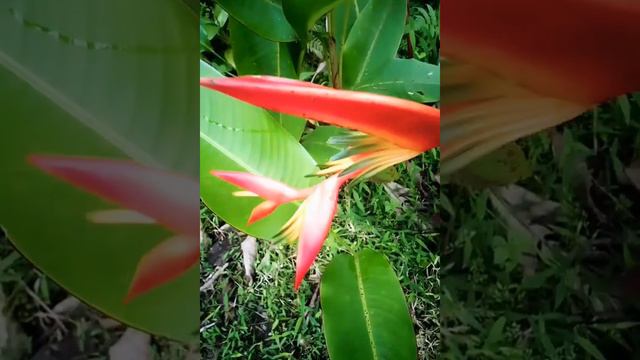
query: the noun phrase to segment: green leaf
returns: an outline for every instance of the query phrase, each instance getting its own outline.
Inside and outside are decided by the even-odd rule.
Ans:
[[[282,5],[284,13],[288,21],[297,32],[299,39],[305,42],[308,38],[308,31],[313,28],[314,24],[325,14],[330,11],[339,3],[346,0],[282,0]]]
[[[343,88],[376,93],[403,98],[423,103],[440,101],[440,70],[438,66],[411,59],[395,59],[403,34],[406,15],[406,0],[369,0],[362,11],[357,2],[348,2],[336,8],[333,15],[332,31],[336,40],[337,54],[342,54],[340,68]],[[348,32],[346,43],[342,41]]]
[[[294,204],[283,205],[276,212],[264,219],[250,226],[246,224],[252,209],[263,200],[249,197],[236,197],[231,194],[239,189],[218,179],[209,173],[213,170],[242,171],[264,176],[286,183],[294,188],[304,188],[316,183],[318,179],[305,177],[317,171],[314,161],[301,144],[282,128],[267,111],[247,104],[212,90],[201,88],[200,95],[200,175],[201,196],[206,205],[227,223],[250,235],[261,238],[270,238],[277,233],[298,207]],[[220,77],[221,75],[208,65],[200,61],[201,76]]]
[[[591,341],[586,338],[580,336],[576,334],[575,336],[575,340],[577,344],[581,346],[585,351],[588,354],[592,357],[598,360],[607,360],[604,356]]]
[[[338,146],[332,145],[327,142],[331,137],[338,136],[343,136],[348,134],[348,130],[332,126],[319,126],[302,139],[302,144],[305,148],[318,164],[323,164],[329,161],[330,158],[340,152],[341,148]]]
[[[492,326],[489,331],[489,332],[485,341],[485,348],[489,347],[499,342],[502,338],[505,324],[506,324],[506,318],[502,315]]]
[[[349,89],[363,84],[365,80],[371,79],[376,72],[383,71],[385,67],[395,56],[403,35],[406,12],[406,0],[371,0],[357,18],[349,34],[343,50],[342,82],[344,87]]]
[[[78,298],[123,323],[152,333],[186,341],[197,335],[198,308],[197,299],[193,296],[198,276],[197,268],[127,305],[122,302],[142,255],[173,234],[157,226],[95,224],[86,220],[87,213],[114,207],[105,201],[45,174],[27,163],[25,159],[28,154],[38,153],[132,159],[145,164],[196,176],[197,162],[193,155],[198,148],[189,145],[198,125],[191,120],[197,116],[194,82],[198,72],[191,58],[199,50],[195,39],[198,29],[193,11],[181,1],[111,1],[107,7],[104,3],[69,0],[62,6],[58,3],[0,2],[0,31],[6,35],[0,46],[0,95],[4,100],[0,125],[2,164],[0,171],[0,222],[17,249],[47,275]],[[180,148],[166,144],[183,144]]]
[[[343,47],[347,40],[349,34],[353,25],[360,14],[364,9],[370,0],[342,0],[330,14],[330,31],[334,38],[336,46],[336,54],[341,57]]]
[[[255,0],[251,1],[227,0],[219,0],[216,2],[234,18],[256,33],[263,37],[272,41],[287,42],[293,41],[297,38],[295,32],[285,17],[281,4],[281,0]]]
[[[375,183],[381,184],[393,182],[399,179],[400,174],[394,165],[370,177],[369,180]]]
[[[389,263],[383,255],[367,249],[353,256],[343,254],[337,255],[327,267],[322,278],[320,291],[325,338],[330,356],[332,360],[349,359],[347,360],[392,359],[397,360],[416,359],[417,354],[416,341],[412,323],[400,284]]]
[[[622,95],[617,97],[617,103],[622,114],[624,121],[625,119],[625,124],[630,124],[631,118],[631,107],[628,96],[626,95]]]
[[[542,317],[538,319],[536,326],[534,326],[537,340],[541,343],[545,351],[545,355],[550,357],[552,360],[556,360],[557,358],[556,350],[546,330],[545,320]]]
[[[230,19],[229,27],[232,49],[233,47],[235,64],[239,75],[270,75],[295,79],[297,76],[291,54],[288,46],[284,43],[274,42],[261,37],[234,19]],[[279,123],[297,139],[299,139],[306,125],[306,120],[296,117],[273,112],[272,114]]]
[[[423,103],[436,102],[440,100],[440,67],[412,59],[394,59],[379,71],[371,73],[363,79],[361,84],[354,86],[353,90],[363,91],[404,98]]]
[[[200,26],[200,44],[201,52],[204,51],[208,51],[213,52],[213,50],[210,45],[210,41],[209,32],[213,32],[213,31],[217,32],[217,27],[213,24],[209,24],[210,28],[208,28],[202,24]]]
[[[485,156],[473,162],[444,180],[477,189],[511,184],[528,177],[532,175],[532,170],[520,146],[514,142],[512,142]]]

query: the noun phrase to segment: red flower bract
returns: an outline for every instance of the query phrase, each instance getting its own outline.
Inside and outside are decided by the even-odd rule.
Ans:
[[[434,108],[411,101],[370,93],[334,89],[305,82],[269,76],[243,76],[232,78],[204,78],[200,80],[201,85],[221,92],[265,109],[319,121],[358,131],[384,139],[403,148],[422,152],[439,145],[440,111]]]
[[[250,224],[269,215],[281,205],[288,202],[304,200],[294,215],[284,226],[277,236],[293,241],[298,240],[298,247],[294,288],[298,288],[322,247],[336,212],[339,190],[345,182],[361,176],[370,176],[390,166],[405,161],[439,145],[440,113],[438,109],[406,100],[375,94],[335,89],[305,82],[268,76],[244,76],[232,78],[202,78],[200,82],[202,86],[216,90],[246,102],[266,109],[322,122],[361,132],[336,139],[346,149],[326,164],[315,175],[330,176],[319,184],[309,189],[295,190],[285,184],[253,174],[221,171],[212,171],[213,175],[246,191],[235,192],[239,196],[259,196],[266,200],[254,208],[248,219]]]

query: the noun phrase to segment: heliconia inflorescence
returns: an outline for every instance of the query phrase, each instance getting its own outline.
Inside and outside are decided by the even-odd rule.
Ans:
[[[294,289],[298,288],[322,247],[327,236],[337,209],[338,195],[340,188],[349,181],[360,177],[371,176],[393,165],[403,162],[439,145],[440,113],[438,109],[410,101],[376,94],[334,89],[305,82],[268,76],[244,76],[233,78],[202,78],[200,82],[202,86],[221,92],[246,102],[269,110],[305,118],[357,131],[351,135],[329,140],[346,148],[336,155],[314,175],[328,177],[315,186],[305,189],[292,189],[288,185],[254,174],[224,171],[212,168],[211,174],[244,190],[235,194],[239,196],[258,196],[264,199],[250,214],[248,222],[253,223],[269,215],[280,205],[295,201],[302,201],[301,205],[277,236],[298,244]]]

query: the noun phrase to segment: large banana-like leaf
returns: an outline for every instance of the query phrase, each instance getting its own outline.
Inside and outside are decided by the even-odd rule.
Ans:
[[[402,38],[406,13],[406,0],[370,0],[353,25],[343,49],[343,84],[345,88],[352,88],[363,83],[367,78],[372,76],[372,72],[381,70],[390,60],[394,58]]]
[[[197,69],[192,59],[198,48],[196,15],[184,2],[176,0],[111,1],[107,3],[81,0],[41,1],[6,0],[0,4],[0,30],[4,37],[0,45],[0,95],[4,100],[0,124],[2,164],[0,168],[0,222],[19,251],[52,278],[79,298],[127,324],[155,333],[184,340],[194,337],[198,322],[196,270],[127,304],[123,302],[138,263],[145,253],[172,234],[156,225],[95,224],[86,219],[89,212],[112,208],[112,204],[46,174],[27,162],[27,155],[38,153],[126,158],[169,171],[176,171],[195,176],[197,146],[189,143],[196,131],[195,112]]]
[[[411,59],[395,59],[402,38],[406,13],[406,0],[369,0],[364,9],[360,8],[360,2],[353,0],[350,7],[340,6],[335,9],[333,30],[337,49],[342,49],[342,66],[340,66],[343,86],[349,89],[372,92],[404,98],[420,102],[437,102],[440,97],[440,67]],[[346,30],[355,16],[357,16],[350,31]],[[349,31],[344,45],[340,43]]]
[[[295,30],[290,25],[285,17],[280,0],[241,0],[217,0],[217,3],[221,6],[234,18],[261,36],[272,41],[287,42],[294,41],[296,38]]]
[[[379,93],[404,98],[420,102],[434,102],[439,100],[439,66],[420,62],[416,60],[395,59],[402,38],[406,13],[406,0],[369,0],[364,9],[360,9],[356,0],[352,3],[354,8],[337,7],[335,13],[336,24],[333,28],[336,38],[336,46],[340,46],[340,39],[344,38],[346,32],[344,28],[348,26],[354,10],[360,10],[342,48],[341,77],[343,88]]]
[[[239,75],[271,75],[290,78],[297,79],[297,74],[295,68],[293,59],[288,44],[271,41],[260,36],[236,20],[231,18],[229,28],[232,48],[234,53],[234,58],[237,70]],[[297,139],[299,139],[306,125],[306,120],[291,116],[278,113],[271,113],[283,127]]]
[[[367,360],[384,359],[405,360],[416,359],[417,355],[416,341],[413,326],[399,281],[385,257],[375,251],[366,249],[353,256],[344,254],[336,256],[327,267],[323,275],[320,288],[324,332],[329,353],[332,360]]]
[[[349,33],[355,22],[370,0],[344,0],[336,6],[334,10],[330,14],[330,31],[334,38],[336,46],[336,54],[342,54],[342,49],[347,40]]]
[[[347,0],[283,0],[282,3],[283,10],[286,17],[289,22],[296,31],[300,39],[304,40],[308,39],[308,32],[321,17],[335,7],[339,3]]]
[[[363,83],[355,86],[353,90],[370,92],[410,99],[418,102],[425,103],[437,102],[440,98],[440,67],[436,65],[430,64],[413,59],[394,59],[372,76],[367,76]]]
[[[317,171],[315,162],[300,143],[290,134],[265,110],[244,103],[209,89],[201,88],[200,144],[200,177],[201,195],[205,204],[226,222],[246,233],[259,238],[269,238],[276,234],[296,210],[296,204],[284,205],[272,215],[247,227],[247,221],[252,209],[263,200],[257,198],[232,196],[239,189],[211,175],[211,170],[242,171],[264,176],[280,181],[297,188],[305,188],[317,182],[316,178],[304,177]],[[200,62],[201,77],[216,77],[222,76],[206,63]]]

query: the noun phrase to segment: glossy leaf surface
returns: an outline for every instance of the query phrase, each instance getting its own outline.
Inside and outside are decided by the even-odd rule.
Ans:
[[[234,18],[261,36],[272,41],[287,42],[293,41],[297,38],[295,32],[285,17],[280,0],[257,0],[253,1],[225,0],[218,0],[217,3],[229,13]]]
[[[399,281],[387,260],[383,255],[367,249],[360,252],[354,256],[344,254],[336,256],[327,267],[323,275],[320,289],[324,331],[329,354],[332,360],[360,360],[391,359],[404,360],[416,359],[417,353],[416,342],[413,326]]]
[[[286,43],[274,42],[260,36],[236,20],[231,19],[229,25],[230,37],[235,61],[236,69],[239,75],[272,75],[280,77],[293,78],[298,78],[290,50]],[[290,133],[297,139],[299,139],[306,125],[306,120],[300,118],[273,112],[272,116]]]
[[[344,0],[336,6],[330,15],[331,19],[330,24],[331,28],[330,29],[336,43],[336,49],[338,54],[341,54],[343,47],[347,40],[347,38],[352,27],[358,17],[370,0]]]
[[[371,0],[357,18],[349,34],[343,49],[343,86],[350,89],[364,83],[366,79],[371,79],[376,72],[381,71],[395,56],[403,34],[406,11],[406,0]]]
[[[339,3],[345,0],[282,0],[282,6],[286,17],[289,22],[296,31],[299,39],[305,40],[308,39],[308,32],[321,17],[335,7]]]
[[[370,76],[365,77],[362,83],[354,87],[353,90],[371,92],[408,99],[423,103],[431,103],[439,101],[440,97],[440,67],[436,65],[430,64],[412,59],[394,59],[386,65],[379,71]]]

